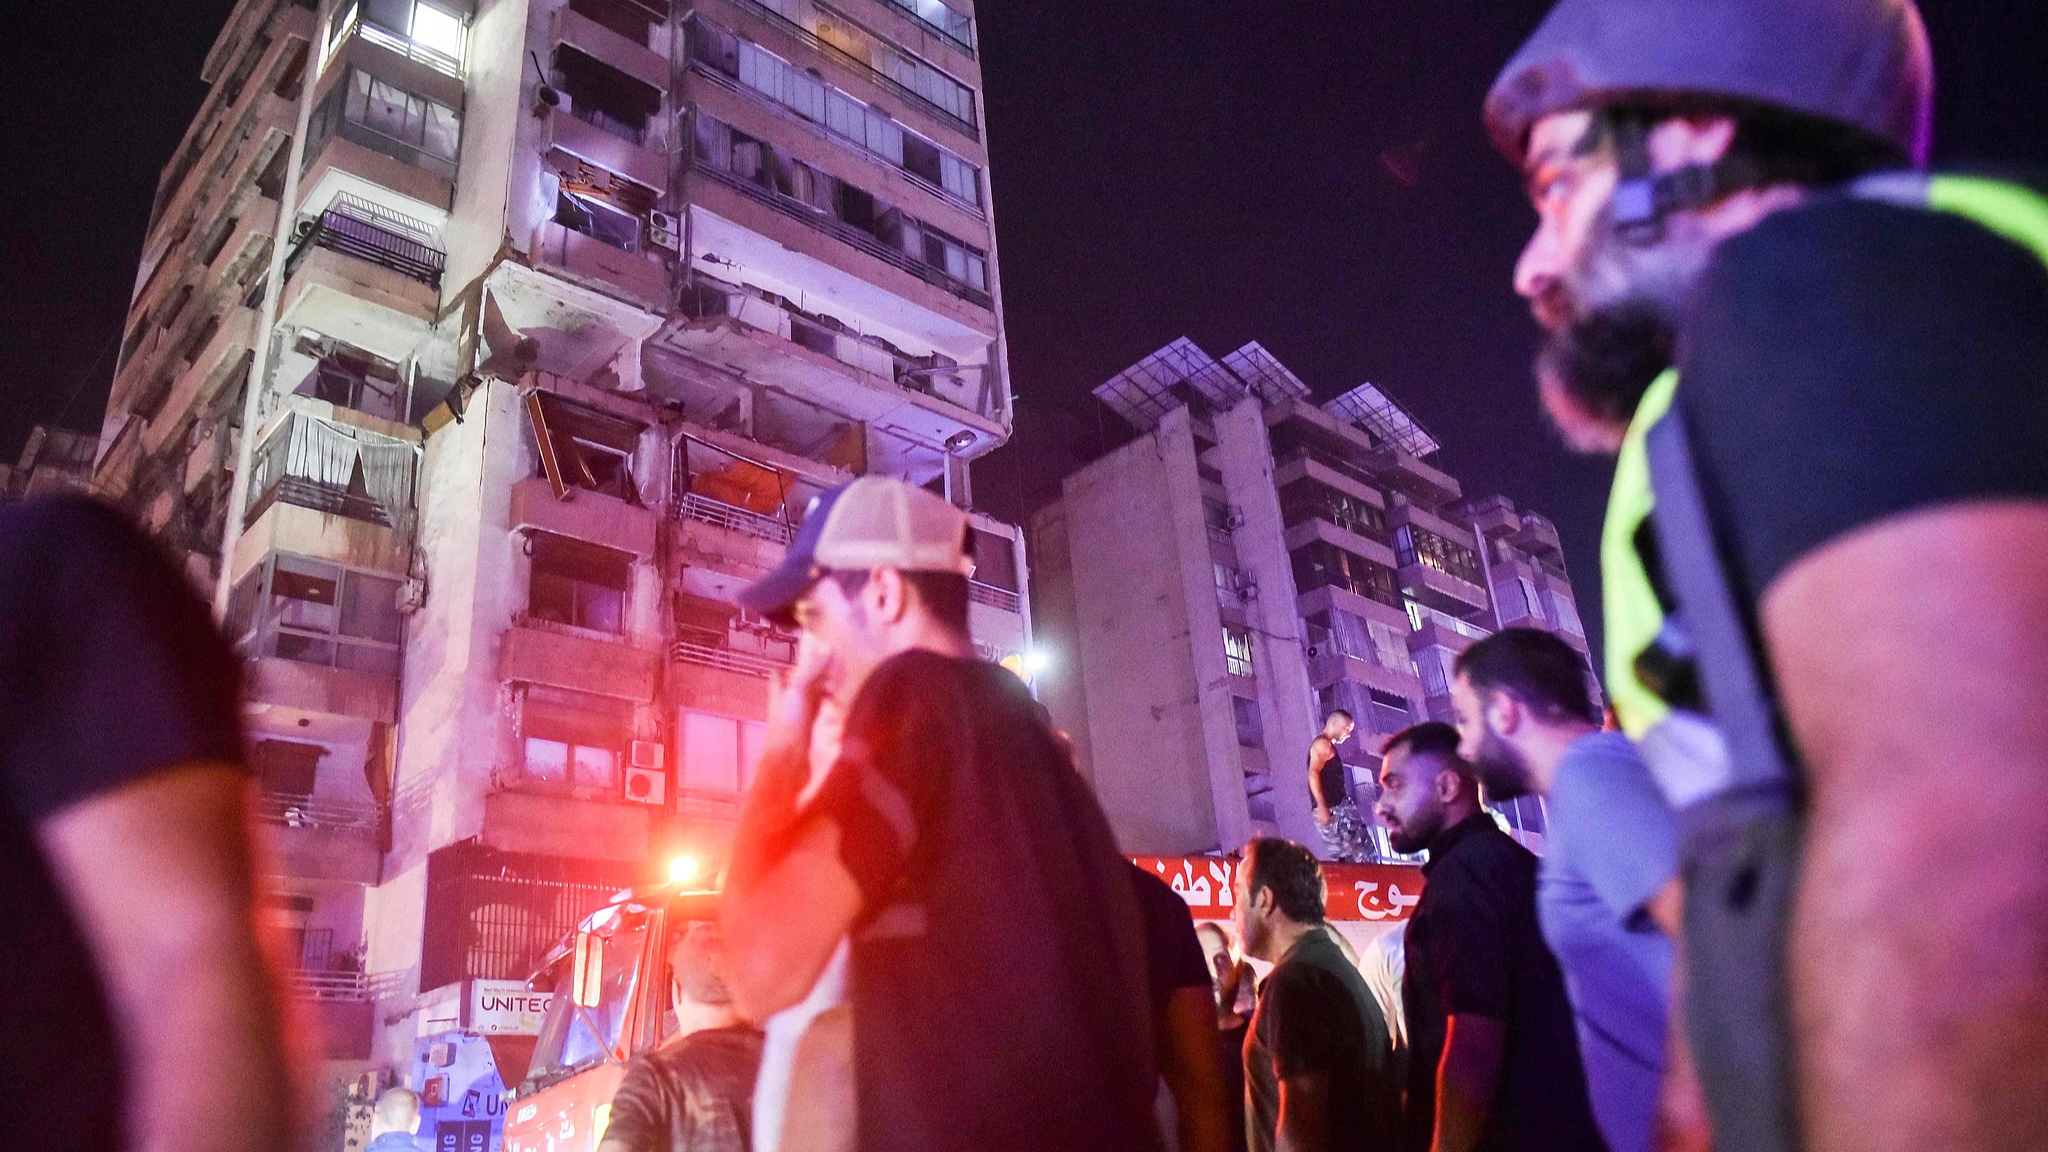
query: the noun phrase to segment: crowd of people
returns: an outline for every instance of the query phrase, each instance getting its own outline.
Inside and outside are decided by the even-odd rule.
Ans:
[[[968,636],[965,514],[925,490],[871,476],[819,497],[781,564],[739,597],[744,607],[799,630],[797,666],[773,688],[766,748],[743,806],[716,927],[684,936],[671,960],[679,1039],[628,1071],[604,1152],[1396,1149],[1400,1152],[2010,1151],[2035,1147],[2048,1113],[2048,713],[2035,698],[2048,665],[2048,199],[2018,178],[1928,174],[1931,52],[1912,0],[1561,0],[1488,95],[1486,125],[1524,177],[1539,223],[1513,274],[1548,337],[1535,367],[1543,409],[1572,446],[1616,457],[1602,556],[1607,724],[1575,651],[1545,632],[1508,628],[1461,653],[1450,685],[1455,724],[1420,723],[1383,743],[1371,812],[1397,851],[1427,853],[1425,889],[1408,922],[1358,955],[1328,924],[1317,854],[1267,836],[1240,846],[1231,937],[1125,860],[1064,739],[1016,676],[978,659]],[[256,937],[234,661],[176,572],[114,514],[76,501],[0,511],[1,959],[35,986],[13,1000],[0,1080],[14,1141],[27,1147],[272,1150],[288,1145],[292,1043]],[[1338,753],[1354,723],[1338,713],[1310,748],[1308,795],[1326,858],[1365,851],[1365,790]],[[1547,796],[1541,861],[1496,825],[1487,801]],[[400,1089],[376,1107],[377,1147],[411,1143],[419,1101]]]

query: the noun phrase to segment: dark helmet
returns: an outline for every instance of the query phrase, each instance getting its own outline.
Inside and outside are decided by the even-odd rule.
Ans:
[[[1917,166],[1925,166],[1932,137],[1933,71],[1930,44],[1914,0],[1561,0],[1499,75],[1485,102],[1485,118],[1495,146],[1519,163],[1532,125],[1546,115],[1566,109],[1692,95],[1757,104],[1851,127],[1890,144]]]

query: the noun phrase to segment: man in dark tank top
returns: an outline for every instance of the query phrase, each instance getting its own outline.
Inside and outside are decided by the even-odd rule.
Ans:
[[[1355,719],[1347,711],[1337,710],[1329,714],[1322,730],[1312,742],[1308,757],[1308,777],[1314,819],[1330,859],[1366,863],[1373,859],[1367,827],[1353,798],[1350,775],[1337,750],[1337,745],[1349,738],[1355,726]]]

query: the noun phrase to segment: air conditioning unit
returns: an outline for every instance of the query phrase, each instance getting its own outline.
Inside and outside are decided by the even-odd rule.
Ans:
[[[417,612],[423,607],[426,596],[426,586],[423,578],[413,577],[401,582],[395,594],[395,606],[398,612],[408,616]]]
[[[630,762],[625,774],[624,787],[626,798],[631,801],[652,805],[665,805],[668,779],[665,769],[665,747],[657,742],[633,741],[630,750]]]
[[[673,252],[677,250],[679,233],[676,217],[668,213],[657,211],[650,211],[647,216],[648,226],[648,242],[650,246],[662,248]]]
[[[1241,509],[1231,505],[1227,510],[1225,521],[1225,526],[1233,532],[1244,524],[1244,517]]]

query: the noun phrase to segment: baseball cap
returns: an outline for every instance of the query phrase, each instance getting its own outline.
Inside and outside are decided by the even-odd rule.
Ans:
[[[783,561],[759,580],[740,591],[735,599],[742,608],[770,617],[784,616],[826,570],[869,570],[883,567],[970,575],[974,566],[967,550],[969,524],[965,513],[931,492],[892,478],[864,477],[815,497]]]

